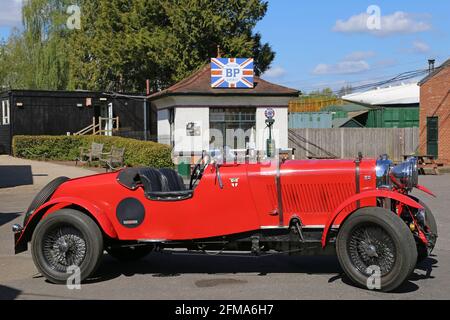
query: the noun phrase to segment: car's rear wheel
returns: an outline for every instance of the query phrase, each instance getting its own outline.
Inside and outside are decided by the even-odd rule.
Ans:
[[[417,252],[414,237],[405,223],[397,216],[386,209],[374,207],[360,209],[349,217],[343,224],[339,231],[336,242],[336,250],[340,264],[347,276],[358,286],[387,292],[395,289],[407,279],[413,270],[417,259]]]
[[[103,236],[97,224],[88,216],[81,212],[71,209],[61,209],[40,221],[35,230],[32,237],[32,257],[37,268],[46,279],[53,283],[65,283],[72,274],[76,280],[75,272],[79,271],[79,280],[83,281],[94,273],[100,263],[103,251]]]
[[[149,254],[152,250],[153,248],[150,246],[131,246],[129,247],[117,247],[107,248],[106,250],[111,256],[120,261],[124,262],[135,261],[143,258]]]

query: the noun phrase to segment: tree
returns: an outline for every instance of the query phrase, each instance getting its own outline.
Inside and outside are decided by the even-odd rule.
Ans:
[[[69,62],[67,41],[69,37],[69,31],[65,25],[67,18],[66,9],[71,1],[67,0],[28,0],[24,2],[22,10],[24,29],[21,39],[17,39],[21,44],[24,49],[23,62],[28,68],[29,72],[22,82],[32,89],[64,89],[67,87],[69,71]]]
[[[252,34],[256,23],[263,18],[267,10],[267,2],[262,0],[142,0],[77,0],[81,10],[81,30],[69,30],[66,26],[68,6],[73,4],[75,0],[25,0],[23,8],[24,31],[13,35],[1,48],[3,52],[0,57],[0,85],[18,88],[45,89],[76,89],[118,91],[144,91],[146,79],[150,79],[154,90],[162,89],[187,76],[216,55],[216,49],[219,44],[226,57],[254,57],[256,75],[267,70],[275,55],[268,43],[261,43],[261,34]],[[9,70],[5,76],[5,65]]]
[[[251,33],[257,22],[264,16],[267,9],[267,3],[259,0],[218,0],[213,2],[205,0],[111,0],[100,0],[95,3],[83,2],[82,30],[75,32],[71,40],[71,79],[69,87],[73,89],[85,89],[127,91],[143,91],[146,79],[151,79],[154,89],[162,89],[184,78],[203,65],[216,54],[218,44],[226,56],[254,56],[257,74],[266,70],[274,58],[274,53],[268,44],[261,44],[261,35]]]
[[[32,71],[28,68],[26,63],[27,51],[24,44],[22,35],[15,30],[13,32],[7,41],[1,45],[0,54],[0,88],[3,90],[12,88],[21,89],[27,87],[27,79],[32,78]]]
[[[321,90],[317,90],[310,92],[310,96],[318,96],[331,97],[335,97],[336,95],[334,94],[332,89],[327,87]]]
[[[164,50],[171,40],[166,28],[167,19],[160,1],[154,0],[134,0],[130,1],[116,0],[101,0],[94,2],[84,2],[83,9],[81,30],[77,30],[72,33],[71,44],[71,71],[69,89],[105,90],[110,91],[143,91],[146,79],[152,79],[153,83],[162,82],[164,86],[170,84],[171,70],[167,67],[174,63],[173,54],[176,49]]]

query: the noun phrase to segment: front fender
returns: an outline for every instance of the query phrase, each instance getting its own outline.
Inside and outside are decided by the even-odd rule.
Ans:
[[[417,202],[413,200],[409,197],[400,193],[392,191],[384,190],[372,190],[356,194],[345,201],[331,214],[330,218],[325,226],[322,236],[322,247],[325,247],[326,245],[328,233],[333,223],[340,215],[343,210],[348,206],[360,200],[368,198],[389,198],[404,203],[405,205],[419,209],[423,209],[423,207]],[[341,216],[344,220],[346,218],[354,212],[349,212]]]
[[[81,208],[90,214],[100,227],[103,232],[108,236],[112,238],[117,238],[117,233],[109,219],[103,211],[95,205],[88,201],[74,197],[58,197],[47,202],[40,207],[32,214],[17,240],[15,246],[20,247],[30,239],[33,232],[39,221],[43,218],[61,209],[71,206],[76,206]]]

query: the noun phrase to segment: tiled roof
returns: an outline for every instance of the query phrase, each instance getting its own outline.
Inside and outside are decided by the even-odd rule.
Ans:
[[[268,82],[258,77],[254,76],[254,88],[248,89],[232,88],[226,89],[211,88],[210,64],[208,64],[192,74],[192,75],[164,90],[153,94],[149,96],[150,101],[169,95],[242,95],[271,96],[288,96],[297,97],[299,94],[299,90],[289,88]]]

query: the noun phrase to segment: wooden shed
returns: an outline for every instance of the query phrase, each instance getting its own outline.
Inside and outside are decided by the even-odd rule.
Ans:
[[[147,103],[145,110],[145,96],[133,95],[133,97],[115,94],[84,91],[48,91],[26,90],[11,90],[0,93],[1,106],[0,111],[0,154],[11,154],[12,137],[16,135],[63,135],[76,133],[90,126],[95,122],[101,134],[114,135],[138,139],[156,139],[156,115]],[[88,129],[87,134],[93,134]]]

